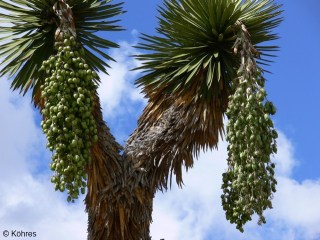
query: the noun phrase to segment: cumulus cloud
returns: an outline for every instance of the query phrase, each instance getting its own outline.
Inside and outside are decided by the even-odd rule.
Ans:
[[[287,177],[291,176],[292,171],[294,167],[298,165],[298,161],[295,159],[294,154],[294,149],[289,139],[280,131],[278,131],[279,137],[277,141],[278,146],[281,147],[281,148],[275,157],[275,162],[277,165],[276,172],[279,176],[283,176]]]
[[[139,62],[130,56],[138,54],[137,50],[131,47],[137,43],[120,42],[120,48],[112,50],[110,54],[117,62],[110,62],[110,69],[108,69],[108,74],[100,73],[101,83],[98,90],[104,115],[109,118],[130,113],[136,112],[132,107],[136,104],[144,104],[146,100],[145,100],[140,93],[140,89],[135,87],[133,83],[137,77],[139,73],[138,71],[130,71],[139,66]]]
[[[287,232],[290,232],[300,238],[291,238],[294,239],[320,239],[320,204],[319,206],[320,198],[320,180],[306,180],[300,183],[290,178],[279,176],[278,179],[279,184],[278,191],[274,199],[274,211],[270,211],[270,217],[276,222],[282,222]]]

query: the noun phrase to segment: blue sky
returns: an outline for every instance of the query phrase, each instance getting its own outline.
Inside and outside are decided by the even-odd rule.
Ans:
[[[320,46],[319,44],[320,34],[318,30],[320,23],[320,15],[317,11],[320,6],[320,2],[316,0],[309,0],[298,3],[297,1],[280,1],[284,6],[284,14],[285,20],[278,30],[281,36],[281,40],[277,41],[281,49],[275,62],[270,69],[274,73],[270,78],[268,86],[270,96],[274,100],[278,107],[278,112],[275,118],[278,127],[283,130],[292,141],[295,147],[295,154],[300,163],[300,167],[294,170],[294,175],[297,179],[301,180],[305,178],[315,178],[319,177],[320,162],[319,159],[319,142],[317,139],[320,132],[320,126],[317,119],[320,117],[320,108],[317,107],[320,101],[320,95],[318,91],[320,88],[320,77],[319,66]]]
[[[267,89],[269,98],[276,104],[278,111],[274,118],[275,123],[280,135],[278,140],[279,152],[274,158],[277,164],[278,190],[274,198],[274,209],[266,213],[268,223],[260,228],[256,223],[256,219],[247,225],[244,234],[238,233],[234,226],[225,220],[220,200],[221,173],[226,169],[226,143],[221,141],[218,151],[202,153],[194,168],[185,174],[185,186],[182,190],[174,186],[171,192],[157,194],[154,204],[154,221],[151,228],[153,239],[180,240],[227,240],[231,239],[262,240],[320,240],[320,176],[319,141],[320,127],[318,119],[320,118],[320,80],[319,62],[320,50],[320,4],[319,0],[291,1],[278,0],[283,4],[285,20],[277,30],[282,38],[275,42],[281,47],[277,58],[269,69],[273,74],[267,74]],[[30,102],[30,94],[23,98],[9,89],[10,83],[6,78],[1,78],[0,84],[0,175],[2,180],[0,185],[0,234],[5,229],[19,229],[27,231],[36,231],[39,239],[49,240],[60,239],[86,239],[86,216],[82,200],[72,205],[66,203],[65,195],[54,191],[50,178],[51,173],[48,169],[51,154],[45,149],[46,141],[39,126],[39,115]],[[154,34],[157,23],[157,5],[161,4],[161,0],[137,0],[125,2],[124,8],[128,12],[121,16],[121,25],[127,30],[104,35],[122,45],[120,49],[111,50],[110,54],[118,61],[112,64],[108,76],[101,74],[102,82],[99,92],[103,108],[104,118],[119,141],[123,143],[136,126],[136,122],[146,102],[132,83],[138,78],[138,73],[129,70],[138,66],[138,62],[129,56],[138,52],[132,46],[137,44],[140,33]]]

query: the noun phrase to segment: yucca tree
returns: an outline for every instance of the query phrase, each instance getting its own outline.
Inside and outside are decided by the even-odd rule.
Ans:
[[[136,57],[142,61],[143,76],[136,81],[149,100],[136,129],[123,147],[117,143],[103,119],[96,89],[100,81],[96,71],[106,72],[107,60],[113,60],[103,51],[117,45],[96,35],[96,31],[116,31],[122,29],[114,24],[118,21],[108,19],[123,13],[121,4],[112,4],[108,1],[96,0],[58,0],[0,1],[0,7],[6,11],[0,14],[0,19],[7,24],[1,27],[1,43],[0,56],[3,60],[0,75],[12,78],[12,88],[24,93],[31,89],[33,102],[40,110],[43,116],[42,126],[48,138],[48,147],[54,152],[51,167],[56,173],[52,180],[60,191],[68,190],[68,201],[74,201],[82,190],[87,186],[86,207],[88,214],[88,239],[123,239],[127,240],[150,239],[149,229],[152,218],[153,199],[157,190],[167,189],[174,174],[180,187],[182,183],[182,167],[190,168],[201,149],[214,148],[224,134],[223,117],[228,116],[227,138],[229,142],[228,169],[224,175],[222,203],[228,219],[242,231],[242,226],[255,213],[259,214],[261,223],[265,221],[261,212],[272,205],[270,199],[275,189],[274,164],[270,162],[270,154],[276,151],[276,134],[269,116],[275,112],[273,104],[266,100],[262,65],[269,63],[269,53],[278,49],[266,43],[278,37],[270,31],[281,22],[279,6],[271,0],[165,0],[159,10],[160,16],[157,36],[144,35],[138,47],[147,52]]]

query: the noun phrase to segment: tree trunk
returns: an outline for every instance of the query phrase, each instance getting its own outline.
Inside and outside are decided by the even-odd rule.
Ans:
[[[176,174],[176,182],[182,187],[182,166],[189,168],[193,166],[193,157],[198,155],[202,146],[217,146],[219,132],[222,135],[222,114],[211,115],[213,111],[209,111],[207,105],[186,104],[182,101],[174,101],[168,97],[166,101],[150,102],[139,119],[138,127],[129,138],[123,150],[123,154],[120,156],[121,146],[117,143],[103,120],[98,97],[96,94],[95,117],[98,125],[99,141],[93,148],[92,153],[93,159],[88,168],[88,194],[86,198],[86,202],[89,220],[88,225],[88,240],[95,240],[128,240],[146,240],[151,239],[149,230],[152,219],[153,199],[157,190],[166,190],[172,183],[172,174]],[[211,132],[207,130],[211,127]],[[211,126],[213,122],[215,127]]]
[[[97,122],[99,137],[98,143],[93,146],[92,151],[92,161],[88,166],[88,193],[85,201],[88,214],[88,240],[125,240],[150,239],[149,234],[149,229],[152,213],[152,204],[153,196],[144,197],[140,197],[139,192],[131,188],[127,181],[130,177],[131,169],[125,157],[119,155],[122,148],[111,134],[109,129],[103,120],[99,99],[96,93],[95,98],[95,103],[94,116]]]

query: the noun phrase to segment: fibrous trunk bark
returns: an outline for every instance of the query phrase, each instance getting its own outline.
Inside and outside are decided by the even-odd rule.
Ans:
[[[131,171],[127,161],[119,152],[123,149],[116,141],[103,119],[98,96],[96,94],[95,99],[95,106],[94,115],[97,123],[99,135],[98,143],[93,146],[92,151],[92,161],[88,166],[88,193],[85,201],[88,214],[88,240],[119,240],[123,239],[127,240],[150,239],[149,233],[149,229],[152,213],[152,205],[153,195],[146,198],[140,198],[139,194],[132,187],[127,181]]]
[[[222,115],[219,111],[215,114],[208,110],[209,106],[190,103],[186,105],[182,100],[176,101],[168,97],[166,102],[149,102],[140,119],[137,128],[129,138],[120,156],[121,147],[115,140],[103,120],[98,98],[96,95],[95,116],[99,130],[99,140],[93,149],[93,159],[88,168],[88,193],[86,201],[89,218],[88,235],[88,240],[116,240],[120,239],[131,240],[146,240],[151,239],[149,230],[152,218],[153,199],[157,190],[166,190],[172,182],[172,174],[176,175],[176,181],[181,187],[182,183],[182,171],[183,167],[189,168],[193,166],[194,158],[203,146],[211,147],[217,145],[219,134],[223,134]],[[213,122],[216,126],[212,127]]]

